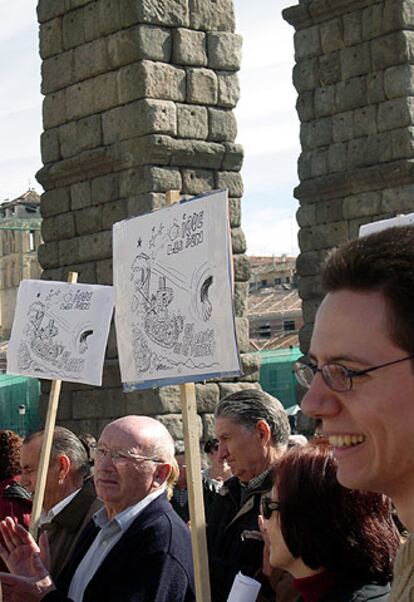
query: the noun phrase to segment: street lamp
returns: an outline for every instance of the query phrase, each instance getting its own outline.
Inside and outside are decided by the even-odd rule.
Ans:
[[[26,405],[21,403],[18,407],[19,421],[19,428],[21,436],[25,437],[25,423]]]

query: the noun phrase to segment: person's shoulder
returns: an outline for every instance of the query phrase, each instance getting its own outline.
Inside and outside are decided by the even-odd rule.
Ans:
[[[349,599],[349,602],[370,602],[368,601],[384,602],[388,599],[391,589],[390,583],[384,584],[368,583],[361,585],[356,585],[353,589],[352,593]]]

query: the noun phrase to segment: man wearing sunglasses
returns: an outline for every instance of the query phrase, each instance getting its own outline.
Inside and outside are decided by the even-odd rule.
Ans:
[[[321,432],[329,439],[338,463],[338,480],[346,487],[382,492],[392,498],[401,521],[410,532],[414,532],[414,229],[411,225],[384,230],[353,241],[336,250],[328,259],[323,272],[323,283],[327,294],[318,309],[307,362],[296,364],[295,371],[299,382],[308,389],[301,407],[305,413],[321,421]],[[414,591],[414,541],[411,536],[402,549],[396,564],[396,574],[390,601],[407,600],[407,591]]]
[[[171,507],[166,494],[166,486],[171,470],[174,453],[174,443],[166,428],[155,419],[143,416],[127,416],[114,421],[104,428],[96,448],[94,477],[97,494],[104,504],[84,530],[66,566],[54,585],[42,562],[37,545],[24,529],[19,529],[10,518],[0,524],[0,531],[4,538],[4,547],[0,547],[0,553],[13,575],[0,573],[1,582],[14,588],[20,600],[58,602],[69,600],[76,602],[153,602],[190,602],[195,601],[190,534],[187,527]]]

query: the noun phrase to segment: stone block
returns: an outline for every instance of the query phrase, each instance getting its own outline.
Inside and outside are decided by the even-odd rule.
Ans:
[[[197,382],[195,385],[196,392],[197,412],[202,414],[207,413],[214,413],[215,408],[219,400],[219,387],[217,383],[208,383],[202,384]]]
[[[117,72],[109,72],[88,80],[83,81],[73,86],[68,87],[66,92],[67,118],[70,120],[101,112],[109,109],[119,104]]]
[[[336,86],[336,106],[337,112],[342,112],[353,109],[358,108],[367,104],[367,81],[365,77],[361,76],[337,83]]]
[[[80,395],[76,396],[73,402],[73,419],[106,418],[112,418],[120,413],[126,404],[126,394],[119,388],[114,389],[97,389],[89,391],[85,391]]]
[[[379,129],[377,126],[377,106],[373,105],[374,106],[369,106],[358,109],[355,110],[353,115],[354,125],[354,133],[355,137],[375,135]]]
[[[246,255],[243,254],[234,256],[233,257],[234,278],[235,282],[247,282],[250,277],[250,267],[248,259]]]
[[[236,282],[234,285],[233,298],[235,315],[239,317],[243,317],[247,311],[248,289],[248,282]]]
[[[215,436],[215,423],[214,414],[204,414],[200,417],[202,418],[203,432],[203,441],[207,441],[210,438]]]
[[[387,99],[385,98],[384,83],[384,76],[383,72],[368,73],[366,80],[367,90],[367,100],[369,104],[373,104],[382,102]]]
[[[193,169],[182,169],[182,190],[183,194],[189,194],[196,195],[215,188],[214,174],[211,170]]]
[[[201,139],[207,139],[209,129],[207,108],[203,106],[180,104],[176,104],[177,114],[177,130],[178,136],[182,138]]]
[[[59,252],[58,243],[49,241],[42,244],[38,247],[38,260],[40,264],[44,270],[58,266],[59,266]]]
[[[328,169],[329,173],[341,172],[346,171],[347,167],[347,144],[344,142],[340,142],[335,144],[330,145],[328,149]]]
[[[414,127],[412,126],[394,130],[391,133],[392,155],[392,159],[411,158],[414,156]]]
[[[296,103],[296,108],[299,118],[301,122],[308,121],[315,119],[314,94],[313,90],[302,93],[298,95]]]
[[[152,25],[140,25],[126,29],[117,32],[107,38],[107,54],[111,67],[115,69],[142,59],[146,59],[156,61],[169,62],[171,57],[172,47],[172,37],[170,30]]]
[[[126,397],[127,405],[127,412],[136,414],[151,415],[155,413],[168,414],[181,411],[180,388],[177,384],[172,386],[167,386],[156,389],[149,389],[142,391],[138,390],[128,393]]]
[[[93,77],[110,70],[111,66],[107,52],[107,42],[105,38],[101,38],[74,48],[74,77],[75,81],[79,81]]]
[[[174,148],[171,157],[170,164],[173,166],[189,167],[207,169],[218,169],[222,166],[224,154],[224,146],[217,143],[198,140],[178,140],[174,142]]]
[[[301,123],[300,136],[302,147],[304,151],[315,149],[330,144],[333,138],[333,129],[331,116],[310,122]]]
[[[331,224],[328,229],[325,224],[301,229],[298,236],[300,248],[302,252],[329,249],[339,245],[347,241],[347,221],[339,221]],[[299,295],[303,298],[301,294]]]
[[[328,149],[324,148],[325,149],[317,149],[312,151],[311,162],[311,176],[316,177],[325,175],[329,172],[328,155]]]
[[[96,261],[96,275],[97,283],[103,285],[109,285],[109,286],[113,285],[113,264],[112,259],[104,259],[106,260]]]
[[[342,74],[343,79],[349,79],[356,76],[367,74],[370,70],[370,47],[368,42],[355,46],[342,49],[340,53]]]
[[[235,320],[237,341],[238,347],[240,353],[245,353],[250,350],[249,329],[249,322],[247,317],[236,317]]]
[[[39,0],[37,7],[37,14],[39,22],[42,23],[60,15],[63,15],[66,9],[65,0]]]
[[[161,193],[144,193],[128,197],[128,217],[135,217],[161,208],[166,206],[165,194]]]
[[[344,219],[343,212],[343,202],[342,198],[335,198],[325,201],[320,201],[317,203],[316,218],[316,224],[324,225],[329,224],[333,222],[338,222]]]
[[[343,199],[343,213],[345,219],[352,219],[371,216],[379,213],[381,205],[382,196],[380,192],[373,191],[371,192],[348,196]]]
[[[234,114],[231,110],[210,108],[208,110],[209,134],[209,139],[219,142],[222,141],[234,141],[237,135],[237,122]]]
[[[39,43],[40,41],[40,55],[43,60],[51,56],[63,52],[62,19],[61,17],[56,17],[41,25],[40,26]]]
[[[368,142],[366,138],[357,138],[350,141],[347,146],[347,169],[353,169],[370,164],[369,160],[373,155],[373,153],[367,153],[367,146]]]
[[[376,71],[380,71],[393,66],[409,62],[410,58],[409,47],[407,43],[407,39],[408,33],[401,31],[397,31],[370,41],[371,49],[372,70]]]
[[[311,169],[312,161],[312,152],[308,151],[307,152],[303,152],[299,155],[298,162],[298,176],[301,181],[310,178],[312,175],[312,167]]]
[[[83,44],[86,40],[85,25],[88,19],[86,16],[86,11],[81,8],[77,10],[66,12],[63,16],[62,22],[63,44],[64,49],[67,50]]]
[[[152,166],[142,166],[122,172],[120,176],[120,197],[127,197],[138,193],[155,192],[166,192],[170,190],[182,190],[181,172],[176,168],[171,168]]]
[[[316,299],[309,299],[302,302],[302,312],[303,318],[305,323],[313,323],[315,319],[316,313],[320,304],[320,301]]]
[[[160,0],[141,0],[136,4],[137,18],[140,22],[166,26],[171,27],[188,27],[189,23],[189,11],[188,0],[163,0],[161,3]]]
[[[208,104],[206,105],[216,104],[218,100],[218,82],[216,73],[210,69],[200,68],[190,68],[187,72],[187,102],[198,104]]]
[[[314,105],[315,117],[322,117],[332,115],[335,111],[335,94],[336,90],[334,84],[329,86],[321,87],[317,88],[314,92]]]
[[[71,207],[72,211],[73,211],[87,207],[91,205],[91,187],[89,179],[81,182],[74,184],[70,187]]]
[[[108,229],[112,228],[113,224],[117,222],[128,218],[128,203],[127,199],[119,199],[112,202],[107,203],[101,208],[102,214],[102,223],[104,229]]]
[[[75,221],[72,213],[62,213],[62,214],[42,220],[42,236],[43,240],[61,240],[64,238],[73,238],[75,235]]]
[[[316,275],[320,275],[321,271],[322,264],[327,255],[327,251],[314,251],[310,250],[302,253],[297,257],[296,264],[297,273],[298,273],[300,277]]]
[[[251,376],[252,380],[259,381],[259,372],[261,360],[259,356],[255,354],[247,353],[243,353],[245,354],[241,354],[241,361],[244,379]]]
[[[229,205],[229,209],[230,227],[239,227],[241,223],[241,198],[229,198],[228,201]]]
[[[362,35],[364,40],[370,40],[374,38],[377,38],[382,35],[383,31],[382,25],[383,23],[383,3],[380,3],[369,6],[362,10],[362,17],[361,21],[362,25]]]
[[[163,133],[175,136],[177,132],[177,116],[176,105],[172,101],[168,101],[148,99],[142,99],[131,103],[114,108],[102,115],[102,120],[104,140],[104,144],[111,144],[117,141],[138,136],[142,136],[151,133]]]
[[[179,28],[174,31],[173,38],[173,44],[172,59],[175,64],[183,65],[206,66],[208,62],[207,55],[206,33],[187,29]]]
[[[231,229],[231,234],[232,250],[234,254],[240,254],[246,252],[246,239],[243,231],[240,227]]]
[[[383,190],[381,208],[380,213],[385,214],[391,213],[395,216],[395,212],[412,212],[413,207],[414,189],[414,184],[410,183],[402,186],[387,188]]]
[[[353,46],[362,42],[362,24],[361,13],[356,11],[343,15],[343,33],[345,46]]]
[[[240,171],[242,167],[244,154],[243,151],[243,147],[239,144],[224,142],[223,145],[225,150],[225,154],[221,165],[222,169],[228,171]]]
[[[70,157],[83,151],[92,149],[101,146],[102,142],[102,132],[101,119],[100,115],[95,115],[78,120],[70,122],[59,127],[59,132],[60,150],[62,158]]]
[[[414,97],[404,97],[387,101],[379,105],[378,110],[378,131],[381,132],[404,127],[412,124],[414,115]]]
[[[320,28],[318,24],[313,26],[295,31],[294,38],[295,59],[297,60],[314,56],[319,56],[321,52]]]
[[[48,94],[43,101],[43,126],[45,130],[52,128],[63,123],[67,120],[66,113],[66,95],[65,90],[61,90],[54,93]]]
[[[74,83],[73,56],[73,51],[68,51],[63,53],[52,56],[44,60],[41,67],[42,77],[41,92],[45,95],[68,86]]]
[[[65,266],[69,265],[73,262],[79,261],[79,238],[76,237],[71,239],[63,240],[58,242],[59,264]]]
[[[225,382],[219,382],[220,396],[220,400],[221,400],[228,396],[241,390],[252,389],[257,390],[261,390],[261,387],[259,383],[239,382],[235,383]]]
[[[44,164],[52,163],[61,159],[58,128],[53,128],[42,132],[40,140],[41,150],[41,157]]]
[[[392,140],[388,132],[382,134],[372,135],[366,139],[365,150],[364,154],[365,158],[363,165],[373,165],[376,163],[380,163],[392,160],[393,150]]]
[[[386,98],[390,99],[402,96],[414,96],[414,65],[407,65],[400,65],[386,69],[384,73],[384,89]]]
[[[120,103],[123,104],[142,97],[160,98],[165,100],[184,101],[186,92],[186,75],[183,69],[167,64],[147,60],[143,60],[120,69],[117,74],[119,98]]]
[[[81,236],[88,234],[92,234],[99,231],[103,230],[102,211],[102,207],[100,206],[90,207],[73,212],[75,220],[76,231],[76,235]]]
[[[293,83],[298,93],[315,89],[320,85],[320,78],[319,63],[317,58],[312,58],[308,59],[299,60],[294,66],[293,71]]]
[[[91,183],[91,205],[100,205],[109,201],[119,198],[119,175],[116,173],[112,173],[94,178]]]
[[[213,69],[232,71],[240,70],[242,46],[242,37],[237,34],[226,32],[208,32],[207,38],[208,66]]]
[[[344,47],[344,35],[343,26],[342,22],[340,18],[335,18],[321,24],[320,29],[320,39],[322,51],[326,54]]]
[[[40,206],[41,214],[44,219],[64,213],[68,212],[70,208],[70,197],[68,188],[57,188],[43,193],[41,197],[41,202]]]
[[[235,18],[233,0],[189,0],[190,16],[190,24],[191,28],[207,31],[228,31],[233,32],[235,28]]]
[[[401,2],[397,4],[392,0],[385,0],[383,4],[383,17],[382,28],[384,32],[405,29],[414,29],[414,7],[411,0],[401,0]]]
[[[215,174],[216,176],[216,187],[220,189],[228,189],[230,197],[242,197],[243,193],[243,183],[242,178],[240,173],[236,172],[219,172]]]
[[[320,274],[315,274],[311,276],[303,276],[298,279],[298,291],[300,296],[303,301],[310,299],[319,298],[323,296],[322,278]]]
[[[112,256],[112,230],[97,232],[93,234],[79,237],[79,260],[83,262],[86,261],[93,261],[108,258]]]
[[[223,107],[234,108],[239,100],[240,94],[240,89],[239,80],[237,74],[223,71],[217,72],[218,90],[218,99],[217,104]]]
[[[86,283],[95,284],[97,283],[96,276],[96,263],[94,262],[84,263],[86,262],[79,263],[75,263],[71,262],[67,267],[67,272],[72,271],[78,273],[78,283]]]
[[[316,206],[313,202],[312,204],[307,204],[301,205],[298,209],[296,213],[296,219],[299,226],[301,227],[314,225],[316,222]]]
[[[334,84],[341,81],[342,76],[341,72],[340,51],[335,51],[325,55],[321,56],[319,60],[319,76],[320,82],[319,82],[322,86],[326,86]]]
[[[119,0],[107,0],[104,2],[97,2],[90,4],[85,10],[86,14],[85,23],[85,37],[86,41],[105,36],[121,29],[121,9]]]

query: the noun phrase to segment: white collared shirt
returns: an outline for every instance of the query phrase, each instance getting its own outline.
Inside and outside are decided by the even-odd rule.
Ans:
[[[67,496],[50,509],[47,513],[43,511],[42,512],[39,519],[39,526],[49,523],[66,507],[79,492],[81,488],[79,488]]]
[[[148,505],[166,490],[163,488],[153,492],[136,504],[127,508],[109,520],[105,507],[94,513],[93,520],[100,530],[92,544],[75,571],[68,592],[68,597],[75,602],[82,602],[85,590],[88,584],[110,551],[115,545],[137,517]]]

